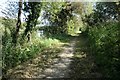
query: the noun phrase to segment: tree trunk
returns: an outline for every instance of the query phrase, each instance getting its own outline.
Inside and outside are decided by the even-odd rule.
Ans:
[[[19,35],[19,30],[21,26],[21,18],[22,6],[22,0],[19,0],[19,5],[18,16],[18,20],[16,24],[16,29],[13,35],[13,41],[12,42],[16,44],[17,43],[18,33]]]

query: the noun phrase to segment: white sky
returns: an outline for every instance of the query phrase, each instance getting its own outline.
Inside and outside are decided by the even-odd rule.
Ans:
[[[113,1],[116,2],[120,0],[66,0],[68,1],[83,2],[97,2],[95,1],[100,2],[107,2],[105,1],[110,2],[112,1],[113,3]],[[18,2],[20,0],[1,0],[0,3],[0,16],[3,16],[1,12],[3,8],[4,10],[7,4],[5,3],[8,1]],[[64,0],[45,0],[45,1],[49,2],[47,1],[52,2],[50,1],[55,2],[66,1]],[[37,1],[41,1],[39,0],[30,0],[34,2]],[[24,17],[22,14],[22,19]],[[29,1],[27,0],[22,0],[25,1]]]
[[[1,0],[0,3],[0,16],[2,16],[2,12],[1,14],[2,9],[4,9],[6,5],[5,2],[7,2],[7,0]]]

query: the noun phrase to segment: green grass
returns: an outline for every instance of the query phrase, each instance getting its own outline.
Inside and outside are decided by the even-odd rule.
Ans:
[[[56,34],[52,35],[46,36],[52,39],[56,39],[64,43],[69,42],[72,38],[72,36],[71,35],[63,34]]]

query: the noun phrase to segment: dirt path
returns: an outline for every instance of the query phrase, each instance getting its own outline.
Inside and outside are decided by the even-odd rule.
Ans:
[[[70,69],[69,69],[71,61],[71,59],[74,55],[73,56],[75,44],[76,42],[76,38],[74,39],[67,44],[65,43],[63,46],[62,48],[62,46],[58,48],[61,48],[62,50],[60,53],[52,51],[55,49],[48,49],[42,53],[45,53],[41,55],[39,55],[35,58],[32,60],[26,62],[21,65],[19,65],[13,69],[10,69],[7,74],[8,77],[13,79],[14,78],[69,78],[70,74],[69,76]]]
[[[102,76],[98,71],[98,70],[94,62],[94,59],[92,55],[90,54],[89,53],[89,49],[87,45],[88,43],[87,39],[82,35],[80,37],[76,37],[68,44],[60,48],[64,49],[61,51],[63,52],[56,53],[52,58],[48,58],[51,57],[50,52],[51,50],[55,50],[54,49],[50,49],[49,53],[47,52],[46,51],[46,55],[39,55],[34,59],[25,63],[22,65],[20,65],[13,69],[8,71],[8,76],[9,74],[10,78],[81,78],[85,77],[89,78],[90,77],[95,78],[93,77],[98,78]]]
[[[74,58],[73,56],[72,61],[70,65],[72,66],[70,66],[71,70],[70,77],[73,78],[101,78],[102,76],[102,75],[99,71],[99,69],[96,65],[94,59],[94,57],[91,53],[89,45],[89,41],[87,37],[85,36],[87,35],[82,34],[77,38],[76,43],[76,45],[74,49],[75,50],[74,53]]]
[[[57,58],[54,58],[51,65],[49,65],[49,67],[45,69],[44,70],[41,75],[40,73],[37,77],[41,78],[42,76],[42,79],[44,75],[44,78],[69,78],[70,77],[69,73],[71,70],[69,68],[71,62],[71,58],[75,55],[73,55],[74,51],[74,47],[75,47],[76,40],[75,39],[71,41],[68,46],[61,47],[63,48],[63,51],[62,52],[58,54]]]

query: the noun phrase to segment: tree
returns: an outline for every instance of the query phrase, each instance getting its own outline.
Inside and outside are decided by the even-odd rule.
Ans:
[[[46,27],[46,31],[50,33],[54,34],[58,33],[56,34],[64,32],[64,29],[66,28],[62,28],[65,22],[66,22],[67,14],[65,13],[65,9],[66,3],[64,2],[59,2],[61,3],[57,2],[48,2],[44,4],[43,9],[43,10],[45,14],[43,15],[44,19],[47,19],[48,20],[50,24],[49,27]]]
[[[86,15],[85,22],[87,22],[90,26],[98,24],[102,22],[117,21],[119,20],[119,11],[118,7],[119,9],[119,2],[111,2],[107,3],[109,2],[100,3],[102,2],[96,2],[98,3],[94,4],[95,8],[94,6],[94,10],[92,14],[88,15]],[[118,5],[116,4],[117,3],[118,3]]]
[[[74,12],[78,10],[75,10],[80,8],[82,7],[77,8],[79,7],[74,5],[77,5],[70,2],[62,2],[64,3],[49,3],[45,4],[50,8],[46,8],[44,9],[46,14],[43,16],[49,20],[50,24],[51,27],[50,28],[49,26],[50,30],[47,28],[49,31],[50,32],[53,34],[58,34],[65,33],[69,32],[67,31],[68,25],[68,21],[72,19],[73,17],[73,10]],[[57,5],[59,4],[59,6]]]
[[[86,13],[90,13],[91,9],[86,8],[87,4],[86,6],[85,3],[79,2],[66,2],[60,3],[52,2],[50,3],[46,3],[44,10],[45,11],[44,18],[48,19],[49,23],[50,21],[50,25],[51,26],[47,27],[48,32],[53,33],[51,34],[56,34],[67,33],[67,35],[69,31],[67,30],[73,31],[75,30],[70,30],[76,28],[77,31],[81,25],[82,27],[82,18],[84,15],[84,11],[86,11]],[[69,25],[71,21],[72,19],[73,21],[73,22],[75,25],[71,27],[75,27],[70,29],[70,25]],[[79,15],[79,19],[77,18]],[[89,8],[91,5],[90,3]],[[58,5],[59,3],[59,7]]]
[[[27,22],[26,28],[23,35],[23,38],[25,38],[25,36],[29,33],[27,32],[31,32],[36,25],[37,23],[37,21],[40,15],[41,7],[41,3],[39,2],[26,2],[24,3],[25,9],[24,7],[24,12],[28,13],[28,15],[26,19],[26,24]]]
[[[16,26],[16,30],[14,34],[13,35],[13,41],[12,42],[16,44],[17,42],[17,41],[19,30],[21,26],[21,18],[22,6],[22,0],[19,0],[19,7],[18,14],[18,18]]]

